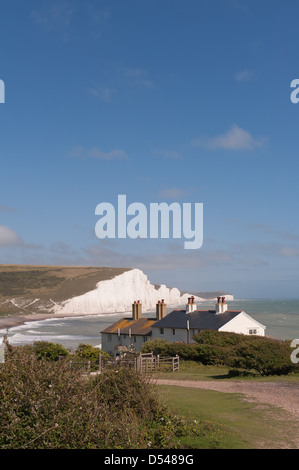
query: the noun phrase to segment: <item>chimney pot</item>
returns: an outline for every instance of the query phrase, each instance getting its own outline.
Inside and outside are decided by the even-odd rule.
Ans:
[[[225,297],[223,295],[222,299],[222,303],[225,303]]]

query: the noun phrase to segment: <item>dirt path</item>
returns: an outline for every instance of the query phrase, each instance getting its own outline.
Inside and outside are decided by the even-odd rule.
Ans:
[[[275,418],[277,421],[277,427],[281,432],[281,440],[274,446],[281,448],[294,448],[299,449],[299,434],[293,429],[298,429],[299,425],[299,384],[288,382],[255,382],[231,380],[230,381],[218,380],[203,381],[177,380],[168,380],[158,379],[154,382],[158,385],[171,385],[217,391],[220,392],[242,394],[244,400],[253,402],[259,406],[266,405],[275,406],[284,412],[281,414],[275,413]],[[266,448],[270,443],[266,444]]]

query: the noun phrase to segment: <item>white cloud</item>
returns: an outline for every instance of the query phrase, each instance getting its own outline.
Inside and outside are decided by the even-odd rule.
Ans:
[[[286,246],[282,246],[279,251],[279,255],[280,254],[285,257],[295,257],[299,256],[299,249],[295,247]]]
[[[239,82],[249,81],[250,80],[255,77],[255,74],[251,70],[245,69],[235,74],[235,80]]]
[[[14,207],[4,205],[0,205],[0,212],[8,213],[12,213],[17,211],[13,208]]]
[[[185,196],[187,192],[179,188],[164,188],[159,192],[159,196],[160,198],[171,199],[179,199]]]
[[[0,246],[19,246],[23,244],[22,240],[18,234],[8,227],[6,226],[0,226]]]
[[[258,139],[253,137],[250,132],[243,129],[236,125],[233,125],[231,129],[225,134],[220,135],[213,138],[202,139],[202,138],[193,140],[192,143],[195,146],[201,146],[211,150],[219,149],[234,150],[254,150],[255,148],[262,147],[265,143],[265,138],[260,138]]]
[[[102,151],[99,147],[94,147],[87,150],[80,146],[74,146],[69,153],[69,157],[84,158],[94,158],[104,160],[127,159],[128,159],[128,155],[121,149],[116,148],[111,150],[107,152]]]
[[[148,78],[148,73],[146,69],[142,68],[133,68],[125,67],[122,69],[122,73],[125,78],[134,84],[144,86],[149,88],[153,86],[153,81]]]
[[[105,102],[110,102],[112,97],[117,91],[115,88],[105,87],[100,86],[96,86],[91,88],[86,89],[87,92],[92,95]]]
[[[89,155],[90,153],[90,157],[97,158],[105,160],[124,159],[128,159],[127,155],[123,150],[119,149],[114,149],[108,152],[104,152],[99,149],[98,147],[95,147],[90,150]]]
[[[47,31],[52,30],[59,30],[65,32],[69,29],[72,17],[74,12],[74,8],[71,2],[66,1],[61,1],[52,2],[50,5],[46,3],[40,7],[32,11],[32,17],[37,24]]]
[[[165,158],[174,159],[180,159],[181,157],[180,153],[178,153],[178,152],[166,149],[156,150],[155,153],[157,155],[159,155]]]

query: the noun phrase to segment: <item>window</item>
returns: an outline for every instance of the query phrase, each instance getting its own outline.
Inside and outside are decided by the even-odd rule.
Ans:
[[[257,329],[249,329],[249,334],[252,335],[256,335],[257,333]]]
[[[111,342],[112,336],[111,338],[111,334],[108,334],[108,342]]]
[[[164,333],[164,328],[160,328],[160,334],[163,335]]]
[[[147,336],[144,336],[143,338],[143,342],[146,342],[147,340]]]
[[[175,335],[175,329],[172,329],[172,334]]]
[[[134,342],[136,342],[137,341],[136,336],[135,334],[133,337],[134,338]]]

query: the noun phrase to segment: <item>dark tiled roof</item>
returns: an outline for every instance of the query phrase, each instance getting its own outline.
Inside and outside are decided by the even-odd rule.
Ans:
[[[187,314],[186,314],[185,310],[174,310],[162,319],[155,323],[152,327],[165,328],[187,328],[187,320],[189,320],[189,329],[218,329],[241,313],[241,311],[227,311],[221,314],[217,314],[212,310],[204,310],[206,311],[196,310]]]
[[[130,334],[130,329],[132,335],[138,335],[149,336],[152,332],[151,328],[154,323],[156,323],[156,318],[141,318],[137,320],[133,320],[132,318],[122,318],[116,322],[105,329],[101,331],[101,333],[118,334],[119,328],[121,334]]]

